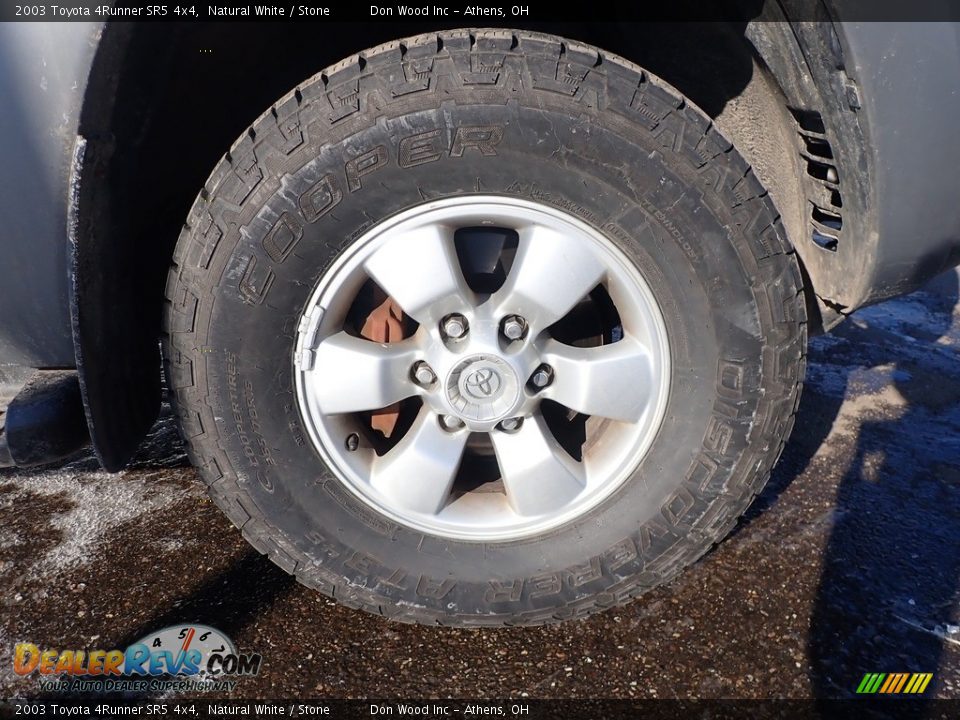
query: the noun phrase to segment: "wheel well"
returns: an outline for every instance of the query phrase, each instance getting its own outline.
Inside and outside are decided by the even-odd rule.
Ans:
[[[78,358],[94,445],[105,468],[117,471],[129,460],[158,413],[161,387],[158,343],[164,283],[177,238],[192,201],[221,156],[261,112],[299,82],[348,55],[397,37],[438,29],[437,25],[375,23],[331,25],[265,23],[183,24],[111,24],[106,25],[91,74],[79,130],[86,142],[78,200],[77,271],[73,309]],[[749,39],[746,22],[642,24],[600,23],[592,25],[546,24],[533,28],[586,42],[621,55],[665,79],[700,106],[743,153],[775,200],[794,245],[804,231],[795,133],[784,94]]]

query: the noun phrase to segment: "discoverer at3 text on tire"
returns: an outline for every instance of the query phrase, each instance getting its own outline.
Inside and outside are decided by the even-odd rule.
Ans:
[[[580,616],[626,601],[667,580],[724,537],[765,482],[793,425],[804,367],[805,317],[799,268],[769,197],[746,163],[703,114],[665,83],[620,58],[554,36],[478,29],[416,37],[363,51],[303,83],[260,117],[218,165],[192,208],[178,245],[167,288],[165,349],[167,377],[190,453],[216,501],[252,544],[300,580],[345,604],[404,621],[467,625],[550,622]],[[470,254],[487,241],[500,249],[488,266]],[[384,406],[349,407],[361,397]]]

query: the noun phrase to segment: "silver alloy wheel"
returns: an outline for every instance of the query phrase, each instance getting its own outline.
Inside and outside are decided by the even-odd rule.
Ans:
[[[658,432],[666,405],[670,372],[666,328],[655,297],[639,271],[610,240],[572,215],[551,206],[508,197],[473,195],[427,202],[379,223],[354,242],[321,278],[300,320],[294,359],[297,395],[303,420],[317,452],[348,489],[370,507],[400,523],[437,536],[478,541],[508,540],[539,533],[581,516],[615,491],[637,467]],[[516,255],[501,287],[490,295],[478,294],[466,283],[454,244],[457,229],[487,226],[510,229],[517,233]],[[344,331],[347,316],[359,292],[371,279],[420,325],[412,336],[397,342],[377,343]],[[553,339],[550,329],[599,285],[605,289],[619,316],[618,338],[595,347],[575,347]],[[396,446],[381,455],[368,443],[357,444],[358,416],[415,396],[423,404]],[[460,490],[454,486],[469,438],[487,434],[500,470],[500,481]],[[580,460],[561,446],[542,411],[545,400],[589,417]],[[516,322],[524,323],[522,337],[517,336]]]

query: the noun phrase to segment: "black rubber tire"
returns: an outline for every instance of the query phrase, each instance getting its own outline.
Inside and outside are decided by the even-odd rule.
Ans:
[[[804,371],[806,324],[800,272],[775,208],[750,168],[701,111],[665,83],[622,59],[557,37],[518,31],[462,30],[415,37],[362,52],[309,79],[259,118],[218,165],[189,213],[169,275],[165,321],[166,372],[189,451],[214,499],[254,547],[303,582],[346,605],[408,622],[460,625],[536,624],[578,617],[621,603],[671,578],[726,535],[766,481],[793,426]],[[322,463],[302,427],[291,374],[297,320],[317,279],[345,247],[373,223],[427,199],[476,192],[532,198],[564,209],[602,230],[638,265],[659,300],[667,323],[673,366],[668,409],[659,436],[632,478],[584,517],[536,538],[491,544],[444,540],[398,525],[358,502]]]

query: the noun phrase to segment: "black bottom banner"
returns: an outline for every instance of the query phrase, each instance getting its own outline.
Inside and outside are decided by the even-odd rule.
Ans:
[[[247,716],[256,718],[275,717],[315,718],[502,718],[574,720],[580,718],[641,718],[648,720],[683,718],[718,720],[737,718],[797,720],[840,717],[873,718],[957,718],[960,714],[960,700],[907,700],[903,698],[851,700],[754,700],[537,700],[524,698],[513,700],[246,700],[135,700],[0,700],[0,717],[23,718],[91,718],[146,717],[158,720]]]

